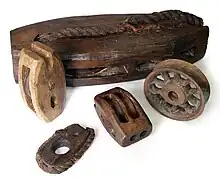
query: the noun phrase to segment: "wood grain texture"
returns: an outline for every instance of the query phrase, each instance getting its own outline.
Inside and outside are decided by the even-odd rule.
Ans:
[[[78,124],[72,124],[63,129],[58,130],[47,140],[40,146],[36,154],[36,160],[39,167],[44,171],[51,174],[59,174],[67,170],[75,164],[84,154],[91,145],[93,141],[95,136],[95,132],[94,129],[88,127],[84,128]],[[62,154],[56,154],[56,149],[60,148],[61,147],[68,147],[69,149],[68,153]]]
[[[204,111],[205,105],[208,100],[210,96],[210,85],[206,77],[201,70],[194,65],[181,60],[173,59],[168,59],[156,65],[155,69],[149,74],[145,80],[144,85],[144,92],[149,104],[160,113],[165,116],[175,120],[183,121],[187,121],[195,119],[199,117]]]
[[[54,49],[59,55],[63,62],[65,68],[67,85],[70,86],[75,86],[101,84],[126,81],[144,78],[151,72],[156,64],[164,59],[173,58],[178,58],[193,63],[204,57],[206,51],[209,33],[209,27],[203,25],[203,19],[192,14],[176,10],[169,10],[167,11],[157,12],[150,14],[122,14],[102,15],[71,17],[51,20],[34,24],[19,28],[11,31],[11,44],[13,63],[15,81],[17,81],[17,68],[21,49],[30,46],[31,42],[38,41],[47,45]]]
[[[117,87],[96,95],[94,99],[96,112],[100,119],[103,125],[107,131],[116,142],[123,147],[125,147],[135,143],[147,137],[151,134],[153,128],[151,122],[138,102],[129,92],[121,88]]]
[[[47,122],[49,122],[53,120],[62,113],[64,108],[65,102],[66,88],[66,84],[63,64],[51,48],[43,44],[38,42],[31,43],[31,49],[23,48],[21,52],[19,63],[19,70],[18,75],[20,91],[24,101],[27,106],[33,111],[34,111],[39,118]]]

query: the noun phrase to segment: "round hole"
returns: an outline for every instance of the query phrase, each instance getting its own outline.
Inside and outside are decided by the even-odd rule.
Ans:
[[[51,96],[50,103],[51,103],[51,107],[54,108],[55,108],[56,104],[56,97],[55,96]]]
[[[134,141],[136,137],[136,135],[133,135],[130,139],[130,141]]]
[[[59,155],[62,155],[67,153],[70,149],[68,147],[64,146],[62,147],[60,147],[55,150],[55,153]]]
[[[177,101],[178,100],[178,96],[177,93],[173,92],[175,91],[171,91],[168,93],[168,97],[169,97],[171,101]]]
[[[141,138],[144,137],[147,133],[147,131],[142,131],[144,132],[141,132],[140,136]]]

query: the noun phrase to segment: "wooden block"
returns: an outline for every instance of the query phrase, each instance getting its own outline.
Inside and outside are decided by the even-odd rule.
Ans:
[[[66,89],[66,84],[63,64],[62,63],[58,56],[57,57],[53,50],[45,45],[38,42],[31,43],[31,48],[29,49],[26,48],[22,49],[19,62],[19,68],[18,72],[19,85],[23,99],[27,106],[35,112],[39,118],[47,122],[51,121],[61,114],[64,108]]]
[[[151,134],[153,128],[151,122],[138,102],[129,92],[121,88],[117,87],[112,89],[111,89],[95,96],[94,100],[95,104],[95,108],[98,115],[103,125],[108,132],[111,136],[117,143],[123,147],[125,147],[135,143],[145,138]]]
[[[193,63],[204,57],[206,51],[209,33],[209,27],[203,25],[203,20],[195,15],[177,10],[169,10],[167,11],[157,12],[150,14],[129,14],[101,15],[61,18],[38,23],[22,27],[11,31],[11,44],[15,82],[17,81],[18,63],[21,49],[25,47],[29,47],[34,40],[45,44],[54,49],[59,55],[63,62],[66,74],[67,86],[76,86],[102,84],[134,80],[144,78],[151,72],[156,64],[168,58],[175,58],[182,59],[188,62]]]

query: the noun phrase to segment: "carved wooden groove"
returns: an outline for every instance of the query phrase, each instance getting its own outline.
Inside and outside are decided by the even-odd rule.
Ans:
[[[209,33],[209,27],[203,25],[203,20],[195,15],[177,10],[169,10],[167,11],[157,12],[150,14],[131,14],[101,15],[61,18],[38,23],[19,28],[11,31],[11,44],[15,82],[17,79],[17,74],[18,62],[20,54],[20,50],[25,47],[29,47],[33,41],[37,41],[46,44],[55,50],[59,55],[63,62],[66,73],[66,81],[68,86],[92,85],[126,81],[144,78],[151,72],[156,64],[168,58],[178,58],[193,63],[204,57],[206,51]]]
[[[63,111],[65,102],[66,86],[64,70],[63,64],[59,58],[52,49],[47,46],[43,44],[38,42],[31,43],[31,48],[29,49],[26,48],[22,49],[19,62],[19,85],[23,99],[26,104],[31,110],[35,112],[37,116],[47,122],[51,121],[61,114]]]
[[[132,95],[127,91],[121,88],[116,87],[95,96],[94,99],[95,104],[94,105],[97,113],[103,125],[107,131],[117,143],[123,147],[125,147],[135,143],[147,137],[151,134],[153,128],[151,122],[138,102],[133,95]]]

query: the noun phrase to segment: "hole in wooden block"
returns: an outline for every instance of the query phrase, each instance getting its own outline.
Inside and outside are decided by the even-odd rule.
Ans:
[[[147,133],[147,131],[142,131],[144,132],[141,132],[140,136],[141,138],[144,137]]]
[[[70,149],[68,147],[64,146],[62,147],[60,147],[55,150],[55,153],[59,155],[62,155],[67,153]]]
[[[53,144],[52,149],[53,150],[55,154],[60,155],[66,154],[70,149],[69,147],[70,145],[68,141],[64,139],[59,139]]]
[[[136,137],[136,135],[133,135],[130,139],[130,141],[134,141]]]
[[[169,97],[171,101],[177,101],[178,100],[178,96],[176,92],[172,91],[171,90],[168,94],[168,98]]]
[[[54,108],[55,108],[56,104],[56,97],[55,96],[51,96],[50,103],[51,103],[51,107]]]

